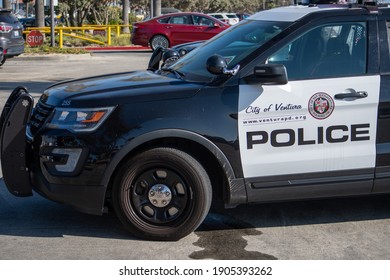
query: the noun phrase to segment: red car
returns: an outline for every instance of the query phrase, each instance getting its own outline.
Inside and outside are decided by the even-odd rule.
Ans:
[[[230,26],[210,16],[200,13],[182,12],[177,13],[168,14],[153,18],[147,21],[136,23],[133,26],[131,40],[133,45],[150,46],[153,50],[160,46],[166,48],[176,45],[196,41],[207,40],[226,29]]]

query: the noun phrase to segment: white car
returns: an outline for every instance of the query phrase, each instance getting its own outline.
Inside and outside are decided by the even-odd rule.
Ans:
[[[239,20],[238,16],[234,13],[211,13],[208,15],[210,15],[218,19],[223,22],[228,24],[231,25],[237,24],[239,21]]]

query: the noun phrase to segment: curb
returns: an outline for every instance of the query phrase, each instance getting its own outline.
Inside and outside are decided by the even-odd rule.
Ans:
[[[24,53],[16,57],[11,58],[12,60],[17,61],[26,61],[45,60],[82,60],[91,59],[92,57],[91,53],[87,54],[28,54]]]
[[[47,53],[38,54],[34,53],[24,53],[16,57],[12,58],[12,60],[19,61],[23,61],[46,60],[84,60],[93,58],[95,53],[131,52],[148,52],[153,50],[147,47],[139,46],[117,46],[115,47],[89,47],[83,48],[91,53],[86,54],[69,54]]]
[[[139,45],[136,45],[132,46],[123,46],[105,47],[89,47],[83,48],[86,50],[92,52],[117,52],[136,51],[151,51],[152,49],[148,47],[138,46]]]

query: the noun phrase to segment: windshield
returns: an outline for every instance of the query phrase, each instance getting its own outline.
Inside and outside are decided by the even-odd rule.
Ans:
[[[192,51],[181,59],[170,68],[181,73],[182,73],[185,80],[196,82],[210,82],[215,76],[207,71],[206,66],[206,62],[209,57],[216,54],[223,56],[226,60],[229,70],[239,63],[245,58],[265,43],[278,34],[292,23],[286,22],[263,21],[253,20],[248,20],[231,27]]]

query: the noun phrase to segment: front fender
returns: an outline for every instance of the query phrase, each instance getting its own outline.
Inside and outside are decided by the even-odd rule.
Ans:
[[[156,131],[149,132],[139,136],[131,141],[118,152],[114,156],[107,167],[103,179],[103,184],[108,186],[112,176],[117,168],[125,157],[139,146],[150,141],[166,138],[178,138],[185,139],[196,142],[204,147],[212,153],[218,161],[225,174],[229,184],[227,205],[231,206],[242,203],[246,203],[247,199],[244,180],[241,178],[237,178],[229,161],[223,152],[212,142],[206,138],[200,135],[190,131],[175,129],[164,129]]]

